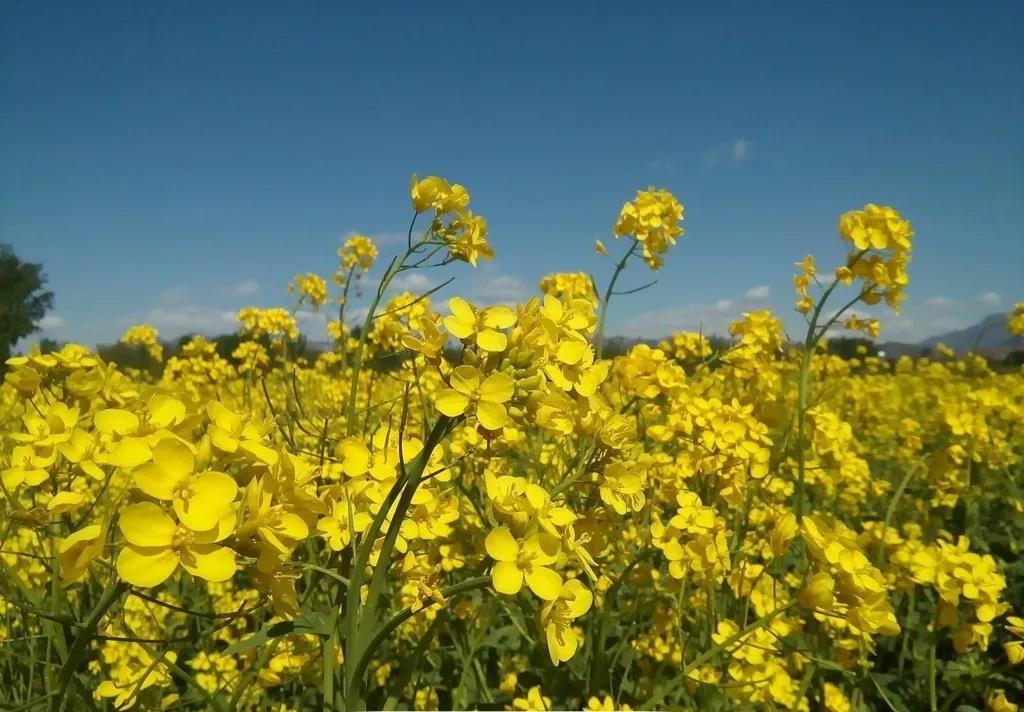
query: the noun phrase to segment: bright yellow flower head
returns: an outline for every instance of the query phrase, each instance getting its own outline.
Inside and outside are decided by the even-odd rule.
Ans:
[[[632,201],[624,204],[614,229],[615,237],[632,236],[642,244],[644,257],[652,269],[657,270],[661,263],[662,256],[685,231],[681,225],[684,218],[684,207],[668,190],[651,188],[645,191],[638,191],[636,198]]]

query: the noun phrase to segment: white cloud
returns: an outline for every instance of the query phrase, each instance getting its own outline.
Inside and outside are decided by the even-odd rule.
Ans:
[[[750,289],[744,294],[748,299],[761,300],[765,300],[769,298],[771,293],[770,287],[766,285],[761,285]]]
[[[742,163],[750,159],[754,142],[747,139],[736,138],[728,142],[720,144],[706,151],[703,156],[703,165],[707,168],[712,168],[720,163],[729,162],[736,164]]]
[[[673,159],[667,158],[656,158],[647,161],[646,168],[651,171],[669,173],[675,172],[677,165]]]
[[[721,299],[712,303],[691,305],[675,308],[656,310],[639,314],[620,323],[618,327],[609,330],[609,335],[623,335],[632,337],[661,338],[678,331],[702,332],[707,335],[727,336],[729,324],[740,318],[744,312],[765,307],[761,298],[748,296],[750,289],[746,295],[732,299]]]
[[[158,299],[161,304],[172,305],[184,304],[187,300],[189,295],[189,288],[183,285],[175,285],[159,293]]]
[[[953,301],[943,296],[937,295],[927,299],[924,304],[928,307],[934,307],[945,308],[952,305]]]
[[[149,311],[144,321],[152,324],[163,333],[162,336],[169,337],[195,332],[213,335],[236,330],[235,312],[225,311],[191,305],[176,306],[158,307]]]
[[[978,302],[987,306],[998,306],[1003,301],[1000,295],[992,291],[988,291],[978,296]]]
[[[396,276],[392,281],[390,287],[392,291],[403,292],[423,293],[437,286],[437,282],[421,272],[412,271]]]
[[[47,314],[37,324],[40,329],[47,330],[51,330],[58,329],[64,326],[65,322],[64,318],[54,314]]]
[[[735,139],[732,144],[731,149],[731,157],[734,162],[742,162],[748,158],[752,147],[752,142],[745,139]]]
[[[529,294],[531,290],[521,279],[510,275],[494,275],[476,286],[473,293],[475,299],[486,304],[509,304],[524,300]]]
[[[233,289],[233,293],[238,296],[250,296],[256,294],[259,290],[260,286],[259,283],[254,280],[246,280],[235,285]]]

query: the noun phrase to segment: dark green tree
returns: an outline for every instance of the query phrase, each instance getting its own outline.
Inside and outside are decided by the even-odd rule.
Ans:
[[[40,329],[39,322],[53,306],[53,292],[43,290],[47,280],[40,264],[22,262],[8,245],[0,245],[0,374],[5,368],[5,364],[15,343]]]

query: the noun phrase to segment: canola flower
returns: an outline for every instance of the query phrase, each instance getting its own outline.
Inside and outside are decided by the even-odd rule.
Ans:
[[[0,391],[0,566],[0,673],[12,708],[279,710],[393,708],[618,709],[1017,709],[1024,685],[1024,576],[1018,563],[1024,534],[1024,372],[998,370],[974,354],[958,359],[949,351],[891,362],[864,353],[848,361],[825,353],[822,344],[838,328],[875,336],[883,326],[880,306],[898,308],[906,293],[914,230],[894,208],[869,205],[839,218],[847,256],[831,270],[804,256],[793,284],[808,329],[800,343],[787,341],[779,318],[766,309],[736,316],[727,337],[681,332],[603,359],[604,320],[613,298],[645,287],[615,290],[636,257],[656,271],[683,233],[683,205],[665,189],[641,190],[610,227],[629,246],[604,283],[585,273],[553,273],[541,281],[539,294],[513,306],[474,304],[456,295],[437,307],[428,294],[394,293],[390,285],[404,271],[494,258],[486,220],[471,210],[467,188],[435,176],[411,181],[412,220],[405,247],[388,263],[360,325],[351,323],[344,308],[380,255],[371,238],[355,234],[344,243],[331,281],[308,272],[292,283],[293,308],[243,308],[238,315],[241,342],[228,358],[197,336],[154,372],[124,371],[79,345],[11,358]],[[296,310],[329,306],[330,352],[302,353]],[[160,361],[158,333],[139,324],[121,339]]]

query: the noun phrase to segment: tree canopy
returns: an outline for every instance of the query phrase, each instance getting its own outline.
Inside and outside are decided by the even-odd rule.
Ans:
[[[21,339],[39,330],[39,323],[53,306],[54,296],[52,292],[44,290],[47,279],[40,264],[24,262],[17,257],[9,245],[0,245],[0,371],[4,370],[4,363],[10,355],[11,348]]]

